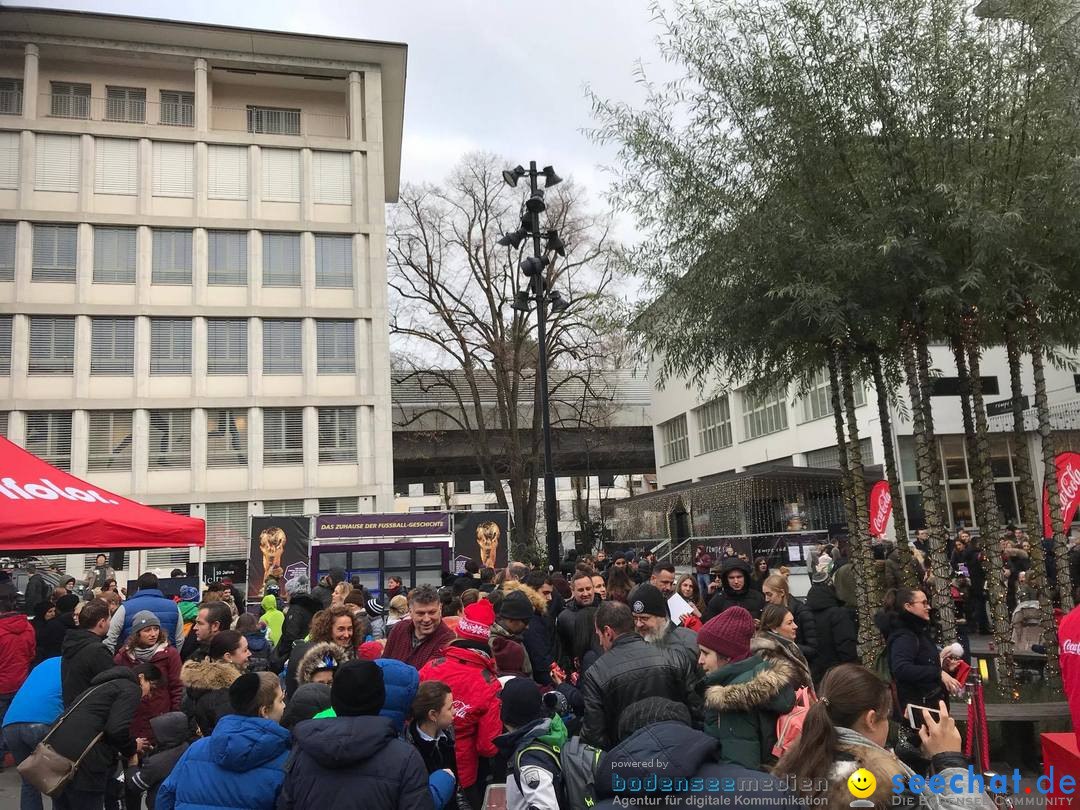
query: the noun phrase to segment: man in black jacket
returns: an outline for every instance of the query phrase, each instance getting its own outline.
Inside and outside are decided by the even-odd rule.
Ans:
[[[289,659],[294,642],[307,636],[313,616],[323,608],[322,604],[308,593],[298,591],[289,595],[289,602],[282,625],[281,636],[275,651],[275,658],[283,666]]]
[[[104,639],[108,632],[110,617],[108,604],[99,598],[85,603],[79,615],[79,627],[68,631],[64,638],[61,655],[61,678],[64,707],[70,707],[74,699],[87,689],[99,674],[114,667],[113,655],[104,644]]]
[[[749,564],[736,557],[732,557],[725,560],[720,568],[721,586],[708,602],[706,614],[702,619],[705,621],[720,614],[729,607],[738,606],[745,608],[753,618],[758,619],[764,606],[764,598],[761,592],[752,587],[750,583],[751,568]]]
[[[200,605],[194,622],[180,650],[181,660],[185,663],[190,660],[201,661],[209,657],[209,648],[211,640],[219,633],[232,627],[232,614],[227,604],[221,601],[215,602],[204,602]]]
[[[856,628],[850,610],[842,606],[824,574],[815,574],[805,601],[805,607],[812,612],[817,633],[817,655],[810,661],[812,673],[815,683],[819,683],[829,668],[842,663],[858,663]]]
[[[128,759],[138,751],[138,743],[130,737],[130,724],[141,699],[150,693],[150,683],[139,669],[153,665],[145,664],[133,670],[126,667],[115,666],[100,673],[91,682],[89,691],[75,696],[69,713],[49,738],[49,744],[60,754],[75,762],[100,732],[103,736],[87,753],[68,786],[53,802],[54,810],[79,810],[102,807],[109,780],[116,763],[117,753]]]
[[[696,662],[691,664],[688,657],[670,655],[656,645],[648,644],[634,631],[634,620],[629,606],[616,602],[602,602],[596,613],[595,625],[604,652],[586,672],[580,686],[585,706],[582,738],[590,744],[606,750],[618,740],[617,730],[620,716],[625,709],[635,702],[646,698],[659,697],[687,704],[695,723],[700,723],[702,712],[702,699],[692,686],[697,683]]]
[[[77,623],[73,612],[80,600],[76,594],[68,594],[56,600],[56,616],[45,623],[38,633],[36,660],[40,661],[61,655],[63,642],[68,632],[77,628]]]
[[[592,577],[589,572],[580,570],[573,575],[571,582],[572,598],[558,616],[556,622],[556,629],[564,661],[563,666],[568,669],[572,664],[572,660],[575,652],[575,628],[580,612],[586,608],[598,606],[601,602],[600,597],[594,593]]]

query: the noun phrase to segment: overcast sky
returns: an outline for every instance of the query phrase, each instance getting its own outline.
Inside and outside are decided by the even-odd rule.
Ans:
[[[671,75],[659,54],[648,0],[549,0],[540,4],[513,0],[311,0],[211,1],[164,2],[160,0],[23,0],[15,4],[118,13],[308,33],[404,42],[409,46],[402,176],[404,182],[439,180],[463,153],[481,148],[504,156],[513,164],[537,160],[540,165],[553,164],[562,176],[572,175],[586,186],[596,206],[607,181],[598,166],[612,163],[614,151],[594,145],[581,130],[594,124],[584,90],[587,84],[604,97],[637,103],[644,97],[635,81],[634,66],[639,59],[659,77]],[[620,223],[624,235],[629,223]]]

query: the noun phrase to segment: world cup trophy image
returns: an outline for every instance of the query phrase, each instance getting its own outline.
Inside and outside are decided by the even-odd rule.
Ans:
[[[491,521],[485,521],[477,526],[476,532],[477,540],[480,551],[480,559],[479,563],[481,567],[496,568],[496,559],[501,533],[498,525]]]
[[[258,588],[254,593],[261,593],[267,578],[272,572],[280,572],[287,538],[285,533],[280,527],[269,527],[260,533],[259,545],[263,560],[263,568],[261,580],[258,584]]]

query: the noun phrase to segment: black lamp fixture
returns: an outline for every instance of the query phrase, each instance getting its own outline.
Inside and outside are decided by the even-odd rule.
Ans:
[[[560,313],[566,311],[570,305],[570,301],[562,297],[561,293],[557,290],[553,290],[548,293],[547,299],[553,313]]]
[[[528,277],[538,276],[543,272],[545,268],[550,262],[547,257],[529,256],[522,261],[519,266],[523,274]]]
[[[531,299],[528,291],[520,290],[515,292],[514,300],[510,307],[518,312],[527,313],[531,311]]]
[[[544,201],[544,193],[543,189],[536,188],[531,194],[525,205],[527,211],[532,214],[539,214],[546,210],[546,205]]]
[[[527,173],[523,166],[519,165],[512,169],[504,170],[501,175],[508,186],[516,187],[519,179],[527,175]]]
[[[545,188],[550,188],[562,182],[562,178],[557,175],[553,167],[549,165],[543,168],[540,173],[545,179]]]
[[[566,257],[566,246],[559,236],[556,230],[549,230],[543,237],[546,242],[546,247],[548,251],[552,251],[564,258]]]

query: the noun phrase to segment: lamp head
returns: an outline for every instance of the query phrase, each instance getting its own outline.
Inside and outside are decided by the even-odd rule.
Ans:
[[[502,172],[502,176],[506,184],[511,187],[516,187],[519,179],[526,175],[526,170],[520,165],[519,165],[512,169],[505,170]]]
[[[525,291],[516,291],[513,303],[511,305],[512,309],[523,313],[527,313],[531,311],[530,299],[529,294]]]
[[[546,241],[547,250],[552,251],[564,258],[566,257],[566,246],[559,236],[556,230],[551,230],[546,233],[544,237]]]
[[[541,257],[529,256],[520,263],[520,268],[523,274],[530,278],[541,274],[550,261],[545,257]]]
[[[498,246],[518,248],[527,237],[527,231],[523,228],[519,228],[518,230],[505,235],[497,241]]]
[[[543,212],[546,208],[544,200],[544,193],[543,189],[537,189],[526,202],[526,209],[531,213],[537,214]]]
[[[549,188],[554,186],[563,181],[555,172],[554,168],[549,165],[542,169],[541,174],[545,179],[545,188]]]
[[[560,313],[566,311],[570,305],[570,301],[564,298],[558,290],[552,290],[547,297],[553,313]]]

